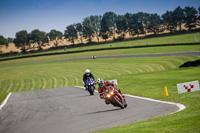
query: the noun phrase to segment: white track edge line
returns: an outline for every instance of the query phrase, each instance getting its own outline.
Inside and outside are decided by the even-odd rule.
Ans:
[[[12,93],[11,91],[7,96],[5,100],[4,100],[0,106],[0,111],[3,107],[7,102]]]
[[[178,103],[163,101],[154,99],[145,97],[136,96],[128,94],[123,94],[126,96],[140,99],[151,101],[155,102],[164,103],[168,104],[175,105],[180,109],[174,112],[170,113],[171,114],[182,111],[183,110],[187,107],[186,106],[182,104]],[[84,89],[86,88],[81,86],[80,86],[76,86],[74,87],[78,87]],[[99,92],[97,91],[95,90],[95,92]]]
[[[180,109],[174,112],[170,113],[171,114],[184,110],[186,107],[185,105],[178,103],[171,102],[158,100],[150,98],[137,96],[132,95],[128,94],[123,94],[126,96],[127,96],[140,99],[151,101],[156,102],[164,103],[168,104],[175,105]]]

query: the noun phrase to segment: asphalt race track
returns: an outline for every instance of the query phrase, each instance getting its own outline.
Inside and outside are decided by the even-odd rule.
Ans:
[[[117,107],[113,107],[112,105],[106,105],[102,99],[101,100],[96,92],[94,96],[90,96],[89,93],[80,87],[66,87],[68,88],[63,88],[40,90],[35,91],[19,92],[12,93],[12,94],[6,104],[0,112],[0,133],[79,133],[90,132],[104,129],[139,121],[148,119],[172,113],[178,111],[179,107],[175,105],[164,103],[151,101],[143,99],[126,96],[128,107],[124,109],[121,109]]]
[[[130,55],[132,54],[128,55],[119,55],[111,56],[113,55],[109,56],[99,56],[95,58],[100,59],[116,58],[131,58],[135,57],[133,58],[142,57],[155,57],[170,56],[188,56],[186,55],[200,56],[200,52],[198,51],[194,52],[186,52],[170,53],[164,53],[158,54],[160,53],[154,54],[142,54]],[[67,59],[61,60],[49,61],[46,62],[56,62],[65,61],[80,60],[87,60],[92,58],[90,57],[86,57],[88,58],[83,58]],[[46,61],[44,62],[37,62],[40,63],[45,63]]]

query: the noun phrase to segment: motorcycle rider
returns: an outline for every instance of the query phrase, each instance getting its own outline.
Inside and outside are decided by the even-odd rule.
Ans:
[[[115,89],[124,97],[124,95],[122,95],[121,90],[116,88],[116,86],[113,82],[109,81],[108,81],[103,82],[105,81],[101,78],[100,77],[97,81],[97,83],[99,86],[98,91],[100,94],[100,98],[103,99],[103,93],[106,87],[111,86]]]
[[[84,86],[86,89],[87,91],[86,82],[87,80],[91,78],[93,78],[94,82],[95,81],[95,77],[94,76],[90,71],[89,69],[86,69],[84,74],[83,77]]]

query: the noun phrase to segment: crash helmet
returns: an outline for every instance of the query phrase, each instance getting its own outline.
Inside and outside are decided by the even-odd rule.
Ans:
[[[85,73],[88,77],[90,74],[90,70],[88,69],[86,69]]]
[[[97,81],[97,83],[101,88],[103,86],[104,82],[105,81],[101,78],[100,77]]]

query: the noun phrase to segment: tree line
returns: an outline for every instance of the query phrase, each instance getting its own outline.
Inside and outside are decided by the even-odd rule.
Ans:
[[[156,13],[145,13],[141,12],[135,13],[127,13],[123,15],[118,15],[113,12],[107,12],[102,15],[92,15],[88,17],[84,18],[82,22],[71,24],[67,26],[63,33],[54,29],[47,33],[43,32],[38,29],[36,29],[29,33],[25,30],[17,32],[14,39],[10,38],[7,39],[0,35],[0,45],[8,45],[8,41],[13,41],[16,47],[21,49],[25,53],[28,49],[32,49],[31,44],[34,43],[38,43],[37,48],[42,51],[42,47],[46,45],[50,41],[55,41],[55,46],[59,45],[58,44],[58,40],[64,36],[66,40],[67,38],[73,45],[76,39],[80,39],[82,44],[84,38],[90,43],[92,42],[92,38],[96,38],[98,42],[100,38],[104,39],[105,41],[109,38],[113,38],[115,41],[115,35],[119,35],[121,39],[124,39],[126,34],[128,33],[130,37],[138,36],[139,37],[142,33],[145,37],[147,33],[151,33],[155,34],[162,33],[165,31],[169,31],[170,33],[178,31],[182,31],[184,28],[190,31],[192,29],[196,28],[197,25],[200,26],[200,7],[197,9],[188,6],[184,8],[182,8],[179,6],[172,11],[166,11],[163,15],[159,15]]]

